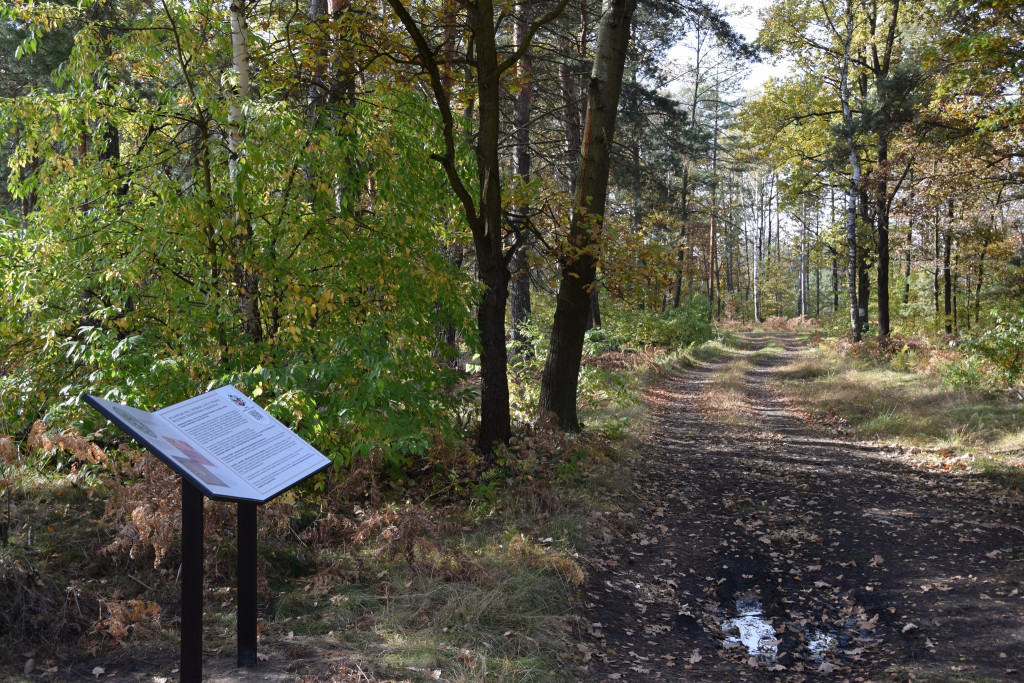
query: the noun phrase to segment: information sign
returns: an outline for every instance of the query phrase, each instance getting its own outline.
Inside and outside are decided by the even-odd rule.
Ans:
[[[210,498],[215,500],[265,502],[326,467],[331,461],[235,388],[229,385],[164,408],[152,413],[88,395],[83,397],[86,401]]]
[[[226,386],[151,413],[86,394],[83,399],[118,426],[182,477],[181,660],[180,683],[202,683],[202,647],[203,497],[237,503],[238,577],[237,628],[239,665],[254,667],[257,661],[257,505],[266,502],[329,465],[328,459],[232,386]]]

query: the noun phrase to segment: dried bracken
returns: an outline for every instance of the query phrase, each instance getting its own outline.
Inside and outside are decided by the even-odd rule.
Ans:
[[[32,426],[26,441],[27,447],[47,452],[57,449],[69,452],[78,459],[87,462],[98,463],[107,461],[107,453],[96,444],[72,430],[61,433],[51,433],[42,421],[36,421]]]

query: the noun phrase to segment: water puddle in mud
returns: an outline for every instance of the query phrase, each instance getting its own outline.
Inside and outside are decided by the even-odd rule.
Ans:
[[[759,601],[750,599],[737,599],[736,606],[737,616],[722,621],[722,629],[727,635],[724,642],[726,648],[746,647],[749,654],[763,664],[775,664],[779,655],[779,642],[775,630],[770,621],[764,618],[762,605]],[[840,647],[839,639],[834,634],[819,630],[805,632],[807,647],[814,661],[819,664]]]
[[[808,649],[817,662],[822,662],[828,654],[835,652],[839,646],[839,642],[836,636],[832,634],[819,631],[815,631],[808,637]]]
[[[778,642],[773,625],[763,617],[762,606],[760,602],[753,600],[737,600],[737,616],[724,621],[722,625],[723,630],[727,632],[735,631],[738,635],[728,635],[725,640],[726,647],[735,647],[740,643],[748,649],[749,653],[760,661],[768,663],[774,662],[778,654]]]

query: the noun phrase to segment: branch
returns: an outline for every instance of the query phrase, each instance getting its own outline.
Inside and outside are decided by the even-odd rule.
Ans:
[[[545,25],[551,22],[559,16],[568,4],[568,0],[559,0],[559,3],[547,14],[541,17],[533,23],[521,43],[514,52],[501,62],[500,62],[496,68],[494,76],[499,76],[513,66],[525,53],[529,47],[536,32]]]
[[[433,52],[412,16],[401,0],[387,0],[388,4],[398,17],[415,45],[424,69],[426,70],[437,107],[442,119],[443,138],[445,150],[443,155],[431,154],[431,158],[435,159],[442,165],[451,186],[462,204],[471,228],[477,222],[477,210],[471,195],[459,175],[455,166],[454,124],[449,97],[443,85],[442,76]]]

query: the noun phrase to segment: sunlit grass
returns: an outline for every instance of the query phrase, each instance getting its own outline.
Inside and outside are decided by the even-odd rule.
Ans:
[[[894,441],[928,450],[970,451],[975,455],[975,470],[1023,490],[1024,478],[1020,473],[1020,457],[1024,452],[1024,410],[1021,403],[999,393],[983,389],[953,388],[943,383],[938,375],[890,365],[880,362],[838,357],[831,348],[813,347],[799,354],[779,372],[785,389],[810,411],[844,417],[853,435],[885,441]]]

